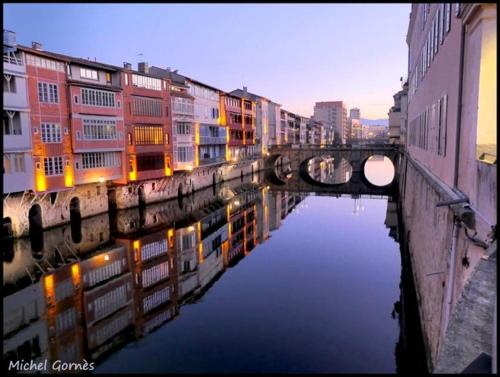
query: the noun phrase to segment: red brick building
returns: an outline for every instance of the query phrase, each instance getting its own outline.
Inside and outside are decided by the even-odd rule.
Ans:
[[[117,183],[125,183],[136,181],[159,178],[172,175],[173,171],[172,166],[172,133],[170,83],[169,78],[160,78],[149,73],[146,63],[140,63],[138,71],[133,71],[130,64],[125,62],[122,77],[124,100],[124,116],[126,136],[126,160],[123,179]]]

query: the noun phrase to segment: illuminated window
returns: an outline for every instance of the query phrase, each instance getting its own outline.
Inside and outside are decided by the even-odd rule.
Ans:
[[[477,109],[477,125],[476,158],[483,162],[491,164],[496,164],[497,154],[497,145],[496,141],[497,137],[497,94],[497,72],[496,7],[493,16],[485,16],[481,21],[481,27],[470,33],[480,33],[480,49],[474,58],[479,60],[475,67],[479,67],[478,93],[477,104],[474,108]]]
[[[134,131],[135,141],[136,145],[156,145],[163,144],[163,127],[159,126],[135,126]]]

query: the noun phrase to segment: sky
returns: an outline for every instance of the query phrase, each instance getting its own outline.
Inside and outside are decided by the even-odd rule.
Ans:
[[[344,100],[348,108],[359,107],[363,118],[384,119],[393,103],[393,95],[401,89],[400,77],[406,75],[408,50],[405,42],[411,4],[4,4],[4,28],[16,32],[18,44],[30,46],[32,41],[40,42],[45,50],[99,61],[119,66],[128,61],[136,68],[139,61],[165,68],[178,69],[179,73],[228,92],[246,86],[249,92],[264,96],[282,105],[284,109],[307,117],[312,115],[315,101]]]

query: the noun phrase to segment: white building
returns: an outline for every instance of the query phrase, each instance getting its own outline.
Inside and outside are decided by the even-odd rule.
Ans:
[[[34,178],[30,121],[29,110],[26,69],[23,52],[16,49],[16,40],[15,33],[4,30],[3,73],[4,78],[3,95],[3,134],[4,142],[3,149],[4,153],[3,160],[4,167],[3,184],[3,193],[21,192],[27,190],[34,190]]]
[[[197,166],[204,166],[224,163],[226,158],[225,154],[227,141],[226,134],[226,127],[221,125],[220,108],[220,90],[189,78],[187,78],[187,85],[189,86],[188,93],[194,97],[194,119],[196,150],[198,162]]]

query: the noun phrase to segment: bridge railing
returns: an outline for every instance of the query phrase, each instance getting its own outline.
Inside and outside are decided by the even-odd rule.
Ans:
[[[274,145],[269,148],[269,150],[287,150],[291,149],[308,150],[320,149],[329,150],[345,150],[358,149],[369,150],[378,149],[393,150],[398,149],[398,145],[385,143],[379,143],[377,144],[373,143],[363,145],[357,145],[345,144],[331,145],[309,144],[288,144]]]

